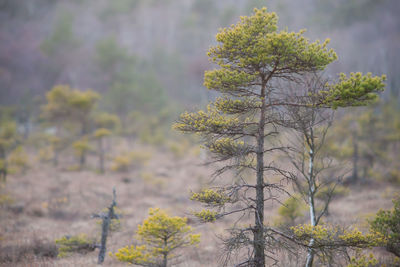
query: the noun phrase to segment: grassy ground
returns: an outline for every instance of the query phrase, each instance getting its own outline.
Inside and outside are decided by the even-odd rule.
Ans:
[[[135,229],[147,216],[148,208],[159,207],[167,210],[171,215],[186,216],[190,218],[189,222],[202,237],[199,247],[195,249],[188,248],[182,254],[180,266],[219,266],[221,257],[221,243],[218,236],[234,223],[234,219],[225,219],[214,224],[200,224],[190,216],[190,212],[199,206],[189,200],[190,190],[197,191],[209,182],[213,167],[201,165],[203,158],[196,149],[190,147],[180,154],[170,149],[157,149],[149,146],[135,145],[129,149],[152,155],[148,162],[125,173],[108,172],[104,174],[99,174],[92,170],[74,171],[67,171],[69,165],[73,163],[73,159],[66,159],[64,164],[54,169],[51,164],[35,163],[25,174],[11,175],[5,187],[1,189],[2,194],[7,196],[12,200],[4,202],[0,209],[0,242],[1,246],[0,259],[0,266],[96,266],[98,250],[84,255],[75,255],[62,259],[54,258],[54,240],[63,236],[84,233],[92,237],[99,237],[100,231],[99,223],[90,216],[108,206],[111,200],[112,188],[116,187],[118,207],[123,213],[120,230],[111,234],[108,241],[108,252],[115,252],[119,248],[132,243]],[[392,195],[400,189],[381,182],[372,182],[351,187],[348,195],[334,200],[330,209],[330,216],[325,220],[342,224],[357,224],[362,227],[366,219],[381,208],[390,209]],[[266,220],[274,217],[279,206],[277,203],[266,203]],[[126,266],[107,255],[104,266]],[[297,266],[292,259],[286,258],[286,266]],[[96,167],[96,158],[92,155],[88,165]],[[305,217],[299,221],[307,222]],[[228,174],[225,178],[230,179]]]

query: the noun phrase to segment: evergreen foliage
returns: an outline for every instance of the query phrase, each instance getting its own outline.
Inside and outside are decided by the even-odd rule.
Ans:
[[[395,255],[400,258],[400,197],[396,197],[393,201],[394,206],[392,210],[381,210],[378,212],[373,220],[369,222],[371,230],[381,234],[386,238],[384,244],[387,250]]]
[[[7,158],[17,145],[19,141],[20,137],[17,131],[17,125],[14,121],[6,119],[2,119],[0,122],[0,175],[1,179],[5,182],[7,177],[8,169],[8,158]]]
[[[222,93],[222,97],[210,103],[205,111],[183,113],[173,128],[183,132],[200,134],[204,139],[205,147],[211,151],[216,161],[225,162],[225,167],[218,170],[217,175],[229,170],[239,173],[245,169],[255,172],[256,184],[249,184],[240,179],[232,186],[221,188],[227,196],[235,195],[234,199],[217,212],[213,211],[211,216],[204,216],[209,221],[236,213],[249,213],[254,215],[254,225],[241,229],[233,229],[235,235],[226,241],[228,248],[238,249],[251,249],[250,258],[240,264],[247,264],[251,266],[265,266],[266,249],[271,247],[267,243],[268,238],[264,223],[264,202],[269,198],[264,195],[271,190],[283,190],[279,185],[271,184],[265,179],[269,176],[282,175],[287,178],[292,178],[289,173],[276,164],[265,162],[265,156],[284,149],[273,144],[272,138],[279,133],[279,127],[293,127],[296,123],[289,120],[283,111],[285,107],[296,106],[315,108],[334,108],[352,105],[359,105],[374,100],[376,92],[383,90],[385,77],[374,77],[370,74],[365,75],[359,74],[341,75],[338,82],[322,84],[317,91],[300,90],[294,97],[285,90],[283,85],[304,86],[301,79],[312,74],[317,74],[337,58],[336,52],[326,47],[330,40],[311,42],[304,36],[304,30],[297,32],[279,31],[277,26],[278,16],[274,13],[268,13],[266,8],[254,9],[254,15],[241,17],[238,23],[228,28],[221,29],[216,36],[218,44],[208,49],[209,60],[218,65],[218,69],[206,71],[204,77],[204,85],[209,89]],[[247,236],[240,244],[233,245],[232,242],[237,242],[235,236]],[[253,191],[255,198],[247,197],[248,191]],[[243,208],[234,208],[237,203],[243,204]],[[248,164],[256,158],[256,165]],[[211,211],[203,211],[204,215],[208,215]]]
[[[285,201],[282,205],[278,210],[278,214],[280,215],[280,219],[281,219],[280,223],[286,225],[291,225],[291,226],[295,225],[295,220],[299,217],[303,216],[303,213],[304,207],[297,197],[292,196],[285,200]]]
[[[199,243],[200,238],[200,234],[192,234],[192,228],[187,225],[187,219],[179,217],[170,217],[166,212],[159,209],[150,209],[148,218],[142,222],[144,223],[138,226],[137,234],[138,238],[143,244],[135,246],[133,245],[119,249],[115,254],[115,256],[118,260],[142,266],[156,266],[165,267],[169,265],[174,258],[178,257],[175,251],[181,248],[195,245]]]
[[[71,236],[65,236],[59,239],[56,239],[55,242],[58,248],[59,254],[58,252],[58,257],[64,257],[68,256],[72,253],[78,253],[85,254],[94,250],[95,248],[95,241],[90,239],[84,234],[79,234],[81,235]]]
[[[58,85],[54,87],[46,94],[47,104],[42,107],[42,116],[49,122],[54,125],[70,123],[78,125],[81,134],[86,133],[90,116],[100,97],[97,93],[91,90],[85,91],[73,90],[67,85]]]

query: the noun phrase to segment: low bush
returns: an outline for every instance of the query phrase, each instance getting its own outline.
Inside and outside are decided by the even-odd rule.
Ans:
[[[85,254],[95,250],[96,246],[96,243],[94,239],[92,239],[88,238],[85,234],[78,234],[80,235],[72,236],[65,236],[59,239],[55,240],[55,244],[57,245],[58,249],[58,257],[64,257],[68,256],[73,253],[76,253]]]
[[[134,151],[129,153],[124,153],[114,158],[111,169],[116,172],[127,172],[131,170],[136,167],[140,167],[142,165],[146,164],[147,161],[151,158],[151,154],[147,152],[138,151]]]

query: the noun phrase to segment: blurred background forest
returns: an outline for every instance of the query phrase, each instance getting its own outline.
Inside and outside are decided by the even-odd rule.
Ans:
[[[82,0],[71,1],[23,0],[12,1],[2,0],[0,4],[1,34],[1,48],[0,97],[2,105],[20,105],[34,109],[40,106],[35,101],[43,101],[44,93],[57,84],[67,84],[74,88],[91,88],[105,95],[100,107],[117,113],[117,95],[123,92],[135,96],[126,107],[127,111],[149,111],[156,112],[169,105],[189,106],[207,101],[207,91],[201,89],[204,70],[211,68],[205,54],[209,46],[215,42],[214,36],[218,29],[235,23],[240,15],[247,15],[256,7],[266,6],[279,14],[279,24],[291,30],[308,29],[307,37],[314,39],[331,38],[331,47],[337,51],[339,59],[331,69],[332,73],[353,71],[372,72],[377,75],[385,73],[388,77],[385,99],[399,98],[399,23],[398,13],[400,8],[396,0],[327,1],[323,0],[282,1],[234,0],[215,1],[203,0],[145,1],[135,0],[99,1],[94,2]]]
[[[43,245],[39,235],[53,241],[65,234],[95,231],[88,215],[109,205],[112,185],[116,183],[127,231],[115,234],[121,241],[111,241],[111,250],[129,242],[136,225],[144,219],[150,206],[174,209],[174,214],[185,215],[188,211],[188,190],[201,188],[209,179],[210,167],[199,167],[206,157],[195,144],[194,139],[171,132],[171,125],[182,111],[205,106],[216,95],[202,87],[204,70],[215,68],[208,60],[206,53],[209,47],[215,44],[215,35],[219,29],[237,22],[240,16],[250,14],[255,7],[267,7],[278,14],[280,27],[295,31],[306,28],[306,36],[312,40],[330,38],[332,47],[340,57],[325,72],[334,79],[339,72],[371,72],[375,75],[387,74],[387,86],[378,103],[366,108],[355,108],[346,113],[339,110],[328,145],[334,157],[346,162],[350,170],[348,176],[371,184],[377,188],[357,188],[351,198],[365,203],[354,210],[362,219],[366,213],[374,213],[380,208],[391,208],[391,194],[399,189],[400,181],[400,6],[399,0],[222,0],[218,1],[208,0],[0,0],[0,167],[8,170],[0,191],[1,218],[0,237],[3,248],[0,257],[0,264],[18,264],[33,254],[39,265],[49,261],[44,256],[28,249],[34,239],[37,246]],[[219,243],[215,236],[205,234],[204,243],[198,251],[187,253],[188,266],[215,266],[214,243]],[[52,264],[88,266],[94,262],[80,259],[57,262],[54,258]],[[344,199],[333,205],[332,214],[336,210],[350,199]],[[213,226],[213,233],[220,233],[224,226]],[[382,200],[376,204],[368,194]],[[337,211],[345,216],[354,211]]]

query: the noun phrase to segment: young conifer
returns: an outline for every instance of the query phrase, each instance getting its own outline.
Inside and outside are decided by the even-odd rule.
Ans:
[[[208,89],[220,92],[222,96],[209,104],[207,110],[194,113],[183,113],[173,127],[183,132],[198,133],[204,138],[205,145],[212,153],[217,161],[227,163],[216,174],[221,174],[226,171],[231,170],[239,172],[246,169],[254,172],[257,181],[252,185],[243,179],[237,179],[234,184],[221,188],[214,194],[206,193],[211,196],[209,201],[202,195],[197,199],[209,207],[218,209],[218,211],[205,211],[196,213],[206,221],[213,221],[218,218],[236,213],[251,213],[254,217],[254,223],[248,227],[231,230],[231,236],[227,242],[228,250],[247,248],[251,250],[250,257],[236,266],[265,266],[266,252],[268,248],[268,233],[264,216],[264,203],[275,196],[265,195],[272,190],[281,189],[279,185],[273,184],[267,177],[278,174],[290,178],[289,173],[274,163],[266,161],[267,156],[284,148],[273,144],[270,140],[277,135],[281,126],[291,126],[282,108],[288,106],[317,106],[335,108],[351,104],[357,105],[359,101],[368,101],[376,97],[370,93],[383,88],[382,81],[385,77],[373,77],[369,74],[365,76],[361,74],[341,75],[338,83],[324,85],[324,90],[317,95],[300,95],[295,100],[282,89],[282,84],[298,82],[302,77],[311,73],[317,73],[325,69],[327,65],[337,59],[335,52],[326,47],[330,40],[311,42],[303,36],[304,30],[297,33],[284,30],[279,31],[277,25],[277,15],[264,9],[254,9],[254,14],[249,17],[243,16],[238,23],[222,30],[216,35],[217,45],[210,48],[208,54],[211,61],[219,66],[219,68],[205,72],[204,84]],[[307,96],[316,100],[310,103],[303,103]],[[215,201],[215,195],[220,195],[223,201]]]

